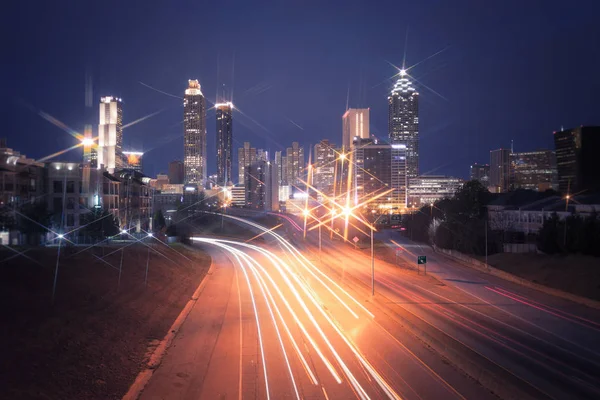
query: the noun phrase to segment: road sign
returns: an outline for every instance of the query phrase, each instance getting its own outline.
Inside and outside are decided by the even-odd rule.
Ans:
[[[355,236],[353,239],[353,240],[356,244],[359,240],[359,238]]]
[[[422,265],[426,264],[426,256],[418,256],[417,260],[418,264],[418,265]]]

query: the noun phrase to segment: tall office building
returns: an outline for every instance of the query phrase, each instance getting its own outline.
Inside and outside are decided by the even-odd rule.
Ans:
[[[498,149],[490,151],[490,190],[495,193],[500,193],[507,192],[510,187],[510,149]]]
[[[571,194],[585,192],[593,192],[600,191],[600,168],[596,159],[598,150],[600,147],[600,127],[586,126],[582,126],[577,128],[554,132],[554,138],[559,191],[563,194]]]
[[[363,139],[367,139],[370,137],[369,122],[369,115],[370,111],[368,108],[364,109],[355,109],[349,108],[344,114],[342,118],[343,130],[342,145],[346,152],[349,150],[355,138]]]
[[[368,201],[368,199],[382,194],[391,188],[392,180],[392,148],[390,144],[373,139],[355,139],[354,143],[355,147],[354,153],[355,173],[355,195],[359,202]],[[392,192],[374,199],[369,205],[372,207],[383,204],[391,204],[393,195]]]
[[[550,150],[539,150],[539,151],[512,153],[510,155],[510,185],[511,189],[525,189],[539,191],[541,192],[550,189],[557,189],[557,181],[556,164],[554,152]]]
[[[170,183],[175,184],[184,184],[184,165],[182,161],[178,160],[173,161],[169,162],[168,169],[168,174]]]
[[[279,194],[276,170],[271,162],[263,160],[257,160],[246,167],[245,196],[246,207],[263,211],[278,211],[279,207]]]
[[[405,154],[407,183],[409,179],[419,175],[419,132],[418,103],[419,95],[409,78],[405,70],[400,70],[400,77],[394,86],[388,98],[389,110],[388,116],[389,134],[389,139],[391,144],[401,144],[406,146]]]
[[[223,186],[231,183],[232,153],[232,110],[233,106],[231,102],[215,104],[216,115],[217,145],[217,184]]]
[[[97,163],[98,167],[102,166],[107,169],[111,174],[116,169],[121,169],[124,165],[122,152],[123,130],[122,99],[108,96],[101,98],[99,110],[98,146]]]
[[[206,128],[206,112],[205,99],[202,93],[198,80],[189,80],[189,87],[185,90],[184,101],[184,165],[185,175],[184,180],[185,184],[198,185],[201,189],[207,177]]]
[[[489,180],[490,168],[489,164],[481,164],[475,163],[470,166],[470,180],[476,180],[486,187],[490,186],[489,185]]]
[[[313,159],[314,161],[313,186],[328,195],[332,194],[335,174],[335,165],[337,154],[335,150],[335,146],[326,139],[323,139],[314,146],[314,155]]]
[[[243,147],[238,149],[238,183],[245,184],[245,171],[248,166],[254,163],[257,159],[257,152],[256,148],[251,147],[250,142],[244,142]]]
[[[88,165],[92,168],[97,168],[98,164],[98,150],[97,143],[93,140],[92,125],[85,125],[84,129],[84,133],[82,141],[83,149],[83,161],[85,165]]]
[[[299,142],[293,142],[291,147],[286,148],[287,174],[287,183],[290,185],[297,185],[301,184],[301,180],[304,180],[305,176],[303,179],[305,165],[304,156],[304,148],[299,146]]]
[[[280,186],[282,182],[282,152],[280,151],[276,151],[275,154],[274,160],[276,171],[277,180],[279,184]]]

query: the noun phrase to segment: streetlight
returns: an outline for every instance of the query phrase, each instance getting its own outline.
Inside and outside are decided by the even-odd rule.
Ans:
[[[371,261],[372,283],[372,296],[374,296],[375,277],[374,260],[374,227],[372,224],[368,224],[371,231],[370,237],[371,243]],[[349,207],[344,207],[343,210],[343,214],[347,217],[348,217],[354,214],[352,214],[352,209]]]

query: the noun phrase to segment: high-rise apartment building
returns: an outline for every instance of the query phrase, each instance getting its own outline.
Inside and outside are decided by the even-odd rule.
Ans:
[[[205,98],[202,93],[198,80],[189,80],[189,87],[185,90],[184,101],[184,169],[185,173],[184,180],[185,184],[198,185],[201,189],[207,177],[206,128],[206,111]]]
[[[231,102],[215,104],[216,116],[216,129],[217,133],[216,137],[217,155],[217,184],[223,186],[231,183],[232,156],[232,110],[233,106]]]
[[[314,166],[313,181],[313,186],[328,195],[332,195],[335,175],[335,165],[337,154],[335,150],[335,146],[326,139],[323,139],[314,146],[314,155],[313,162]]]
[[[406,146],[405,154],[406,160],[406,175],[408,180],[419,175],[419,132],[418,103],[419,95],[409,78],[409,76],[405,70],[400,70],[400,77],[388,97],[389,110],[388,114],[389,134],[389,139],[391,144],[400,144]]]
[[[598,150],[600,147],[600,127],[586,126],[582,126],[577,128],[554,132],[554,139],[559,191],[563,194],[569,194],[594,191],[600,191],[600,168],[596,159]]]
[[[282,152],[280,151],[276,151],[275,154],[274,160],[276,171],[277,180],[280,186],[282,183]]]
[[[370,125],[369,118],[370,111],[368,108],[364,109],[357,109],[349,108],[344,114],[342,118],[343,132],[342,141],[342,145],[346,152],[348,151],[352,145],[355,138],[364,139],[368,139],[370,136],[369,123]]]
[[[175,184],[184,184],[184,165],[182,161],[178,160],[173,161],[169,162],[168,169],[168,174],[170,183]]]
[[[489,180],[490,168],[489,164],[481,164],[475,163],[470,166],[470,180],[476,180],[486,187],[490,186],[489,185]]]
[[[288,147],[286,151],[287,171],[287,183],[290,185],[299,185],[303,179],[305,165],[304,156],[304,148],[300,146],[298,142],[293,142],[292,147]]]
[[[544,191],[550,189],[557,189],[557,181],[556,164],[554,152],[550,150],[539,150],[539,151],[512,153],[510,155],[510,183],[511,189],[525,189],[539,191]]]
[[[510,188],[510,149],[498,149],[490,151],[490,178],[489,182],[491,191],[495,193],[500,193],[507,192]]]
[[[98,145],[97,163],[98,167],[104,166],[111,174],[116,169],[123,169],[124,163],[122,152],[123,128],[122,99],[108,96],[101,98],[99,110]]]
[[[364,202],[391,189],[392,177],[392,148],[390,144],[373,139],[355,139],[354,144],[355,184],[355,202]],[[382,204],[391,204],[393,195],[392,192],[374,199],[369,205],[373,207]]]
[[[244,142],[243,147],[238,149],[238,182],[244,184],[246,180],[245,179],[245,171],[248,166],[254,163],[257,159],[257,152],[256,148],[252,147],[249,142]]]

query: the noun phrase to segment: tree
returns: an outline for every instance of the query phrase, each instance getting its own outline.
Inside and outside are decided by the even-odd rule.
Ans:
[[[48,211],[46,202],[38,202],[36,203],[28,203],[22,206],[21,206],[17,220],[17,227],[21,232],[27,236],[27,243],[35,245],[39,244],[40,235],[47,233],[52,220],[52,214]]]
[[[156,230],[162,230],[166,225],[166,221],[161,209],[160,209],[155,213],[153,223],[153,228]]]
[[[97,239],[116,235],[120,232],[118,220],[116,218],[113,214],[109,214],[107,210],[96,209],[85,215],[84,222],[84,226],[81,230],[82,233],[85,233]]]
[[[559,225],[561,225],[558,215],[554,212],[549,218],[545,219],[542,228],[539,229],[537,240],[537,246],[539,250],[547,254],[553,254],[561,252],[561,246],[558,241],[559,229]],[[564,230],[560,229],[561,233]]]

